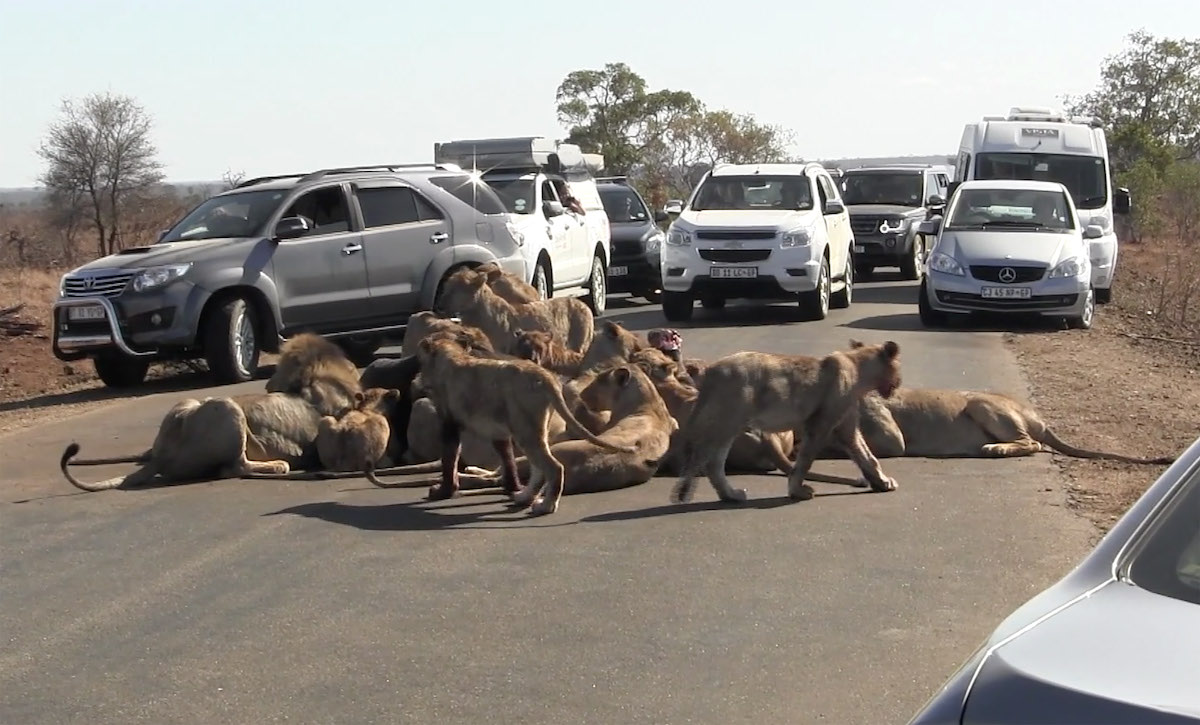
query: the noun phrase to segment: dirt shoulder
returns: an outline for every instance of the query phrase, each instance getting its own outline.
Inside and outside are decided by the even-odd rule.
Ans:
[[[1191,337],[1163,328],[1148,311],[1147,297],[1157,288],[1155,249],[1127,245],[1123,249],[1112,304],[1099,307],[1093,329],[1010,333],[1005,337],[1030,385],[1031,401],[1061,438],[1079,447],[1142,456],[1176,455],[1200,436],[1200,348],[1189,344]],[[1069,504],[1106,531],[1167,467],[1054,457],[1067,479]],[[1180,340],[1176,342],[1148,339],[1147,335]]]

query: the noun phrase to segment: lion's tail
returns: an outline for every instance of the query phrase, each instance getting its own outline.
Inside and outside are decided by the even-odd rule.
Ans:
[[[576,419],[566,402],[558,385],[551,383],[552,401],[555,409],[562,417],[571,431],[582,439],[609,450],[625,453],[635,453],[637,448],[630,446],[623,446],[601,439],[590,431]]]
[[[1133,457],[1114,453],[1095,451],[1079,448],[1067,443],[1058,437],[1050,428],[1046,426],[1039,442],[1060,453],[1084,459],[1105,459],[1137,464],[1169,465],[1175,462],[1176,456],[1168,456],[1148,458]]]
[[[82,490],[91,492],[118,488],[125,480],[125,476],[120,476],[93,483],[83,482],[76,478],[69,469],[69,465],[104,465],[126,463],[147,463],[151,457],[151,451],[147,451],[140,455],[136,456],[115,457],[111,458],[72,460],[80,451],[80,445],[76,442],[72,442],[65,449],[60,459],[60,469],[67,480],[73,485]]]

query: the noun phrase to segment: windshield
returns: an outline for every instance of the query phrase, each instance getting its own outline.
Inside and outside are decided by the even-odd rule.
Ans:
[[[848,205],[869,204],[882,204],[912,207],[922,206],[923,174],[909,172],[903,173],[861,172],[846,174],[843,180],[843,202]]]
[[[645,222],[650,218],[648,211],[635,191],[627,187],[607,188],[601,187],[600,196],[606,213],[611,223]]]
[[[743,177],[710,177],[701,185],[691,206],[692,211],[715,210],[808,210],[813,208],[812,192],[808,178],[804,176],[788,176],[776,177],[755,175]]]
[[[286,195],[286,190],[259,190],[211,197],[194,209],[164,235],[158,243],[219,238],[248,237],[257,235]]]
[[[1016,189],[973,188],[959,190],[945,228],[950,230],[1008,228],[1027,230],[1044,230],[1067,231],[1075,228],[1067,197],[1059,191]]]
[[[493,189],[509,213],[530,214],[534,213],[535,199],[534,179],[499,179],[484,177],[487,184]]]
[[[1099,209],[1107,203],[1108,197],[1105,162],[1102,158],[1086,156],[1030,153],[980,153],[977,158],[974,178],[982,180],[1007,179],[1051,181],[1062,183],[1070,192],[1077,207],[1083,209]]]
[[[1129,570],[1129,578],[1138,586],[1154,593],[1195,604],[1200,604],[1200,472],[1194,472],[1164,514],[1150,531],[1144,544],[1134,557]]]

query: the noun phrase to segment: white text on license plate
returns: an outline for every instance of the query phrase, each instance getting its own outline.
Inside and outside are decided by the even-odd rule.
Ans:
[[[623,276],[628,274],[628,266],[609,266],[609,276]]]
[[[715,279],[721,278],[728,279],[755,278],[758,276],[757,267],[712,267],[710,270],[710,276]]]
[[[982,298],[987,299],[1029,299],[1031,296],[1031,288],[1025,287],[983,287],[981,291]]]
[[[865,246],[863,245],[854,245],[853,250],[856,253],[864,253],[865,251]]]
[[[104,308],[97,305],[91,306],[77,306],[68,308],[68,319],[75,321],[102,320],[106,317]]]

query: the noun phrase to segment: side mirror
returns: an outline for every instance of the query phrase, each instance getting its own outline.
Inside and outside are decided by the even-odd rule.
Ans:
[[[542,206],[544,215],[547,218],[551,218],[563,215],[566,212],[564,206],[559,201],[545,201]]]
[[[669,220],[670,216],[665,210],[657,210],[654,214],[654,222],[659,223]]]
[[[946,201],[940,194],[933,194],[926,200],[926,206],[930,208],[944,207]]]
[[[925,236],[935,236],[939,234],[941,225],[941,217],[919,222],[916,227],[916,233]]]
[[[1113,206],[1114,214],[1118,214],[1125,215],[1131,213],[1131,195],[1129,189],[1124,187],[1116,188],[1113,198]]]
[[[279,220],[275,227],[274,240],[279,241],[296,238],[302,236],[312,228],[307,220],[302,217],[284,217]]]
[[[1096,239],[1101,238],[1104,234],[1103,226],[1092,224],[1088,224],[1083,231],[1083,239]]]
[[[830,199],[825,202],[823,213],[827,215],[838,214],[845,211],[845,206],[840,200],[834,199]]]
[[[669,216],[678,216],[683,211],[683,202],[676,200],[670,200],[665,205],[663,211]]]

